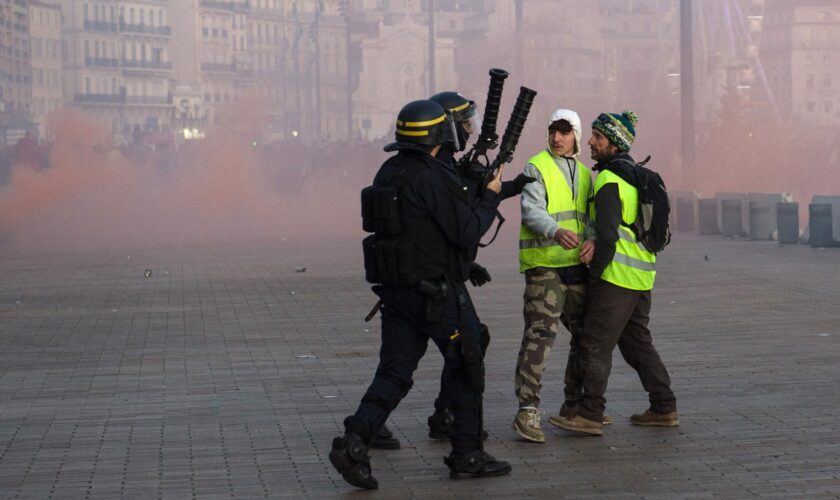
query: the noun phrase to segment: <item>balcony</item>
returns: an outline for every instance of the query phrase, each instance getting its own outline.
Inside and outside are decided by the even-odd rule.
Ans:
[[[110,58],[89,57],[85,57],[85,66],[90,67],[115,68],[119,67],[119,60]]]
[[[226,72],[233,73],[237,71],[236,64],[234,63],[201,63],[201,70],[211,72]]]
[[[250,11],[250,7],[248,3],[235,2],[228,0],[200,0],[199,4],[201,7],[208,8],[239,12],[245,12]]]
[[[75,103],[82,104],[105,104],[124,105],[126,102],[126,95],[122,93],[120,94],[76,94],[74,99]]]
[[[172,101],[171,96],[127,96],[125,101],[129,104],[146,105],[153,105],[160,106],[171,105]]]
[[[202,71],[214,73],[226,73],[237,78],[249,78],[253,76],[253,71],[246,67],[237,67],[237,63],[201,63],[201,69]]]
[[[172,62],[138,60],[122,59],[121,62],[121,67],[125,69],[135,69],[155,71],[170,71],[173,67]]]
[[[84,20],[84,28],[86,31],[107,32],[117,32],[118,28],[117,23],[108,22],[102,21],[94,21]]]
[[[172,28],[169,26],[153,26],[142,24],[131,24],[120,21],[119,26],[120,32],[127,33],[143,34],[165,36],[171,36],[172,32]]]

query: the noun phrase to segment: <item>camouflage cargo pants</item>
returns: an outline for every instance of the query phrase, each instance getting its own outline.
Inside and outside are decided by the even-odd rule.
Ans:
[[[538,407],[540,400],[541,379],[546,366],[547,360],[562,322],[571,333],[570,347],[564,380],[565,385],[564,392],[567,403],[574,405],[580,400],[581,389],[579,363],[579,342],[584,312],[587,284],[567,285],[562,282],[557,269],[539,267],[525,271],[526,283],[524,298],[524,317],[525,327],[515,373],[515,391],[520,407],[529,406]]]

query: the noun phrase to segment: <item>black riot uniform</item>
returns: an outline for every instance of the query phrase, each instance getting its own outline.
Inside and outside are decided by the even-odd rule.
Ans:
[[[485,179],[475,171],[455,159],[456,153],[464,151],[472,133],[478,130],[480,123],[474,102],[467,99],[459,93],[452,91],[445,91],[433,95],[430,100],[435,101],[452,113],[455,122],[457,142],[444,144],[436,156],[440,160],[450,165],[459,177],[466,193],[466,199],[473,204],[481,202]],[[448,379],[445,366],[441,378],[440,392],[434,403],[435,412],[428,418],[429,436],[436,439],[445,439],[453,417],[448,413],[449,397]],[[481,286],[490,280],[490,274],[484,267],[475,262],[479,246],[477,242],[467,253],[471,262],[468,272],[469,279],[474,286]],[[535,180],[521,173],[516,179],[503,182],[500,194],[500,201],[520,194],[525,184]],[[490,340],[489,329],[481,322],[479,337],[483,356],[489,344]],[[384,435],[391,433],[384,427]],[[393,443],[395,439],[391,438],[386,442]],[[486,436],[486,432],[482,430],[482,435]]]
[[[431,101],[414,101],[403,108],[397,120],[397,142],[385,148],[398,152],[383,164],[370,187],[363,191],[363,214],[365,229],[374,233],[365,240],[366,278],[378,285],[373,288],[381,299],[382,325],[380,360],[374,378],[355,413],[345,419],[345,435],[334,439],[330,460],[349,483],[371,490],[379,485],[371,475],[367,448],[372,438],[413,384],[412,376],[431,338],[443,355],[447,366],[450,408],[455,418],[449,434],[453,453],[445,459],[453,478],[500,475],[510,472],[510,466],[483,451],[480,437],[482,396],[484,376],[478,340],[479,322],[464,282],[468,278],[471,262],[470,251],[491,225],[500,196],[486,189],[476,204],[470,203],[463,183],[450,163],[440,161],[429,154],[431,147],[444,142],[451,120],[441,106]]]

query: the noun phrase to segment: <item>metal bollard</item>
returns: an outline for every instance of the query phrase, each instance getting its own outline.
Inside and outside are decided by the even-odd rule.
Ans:
[[[786,202],[777,203],[777,215],[778,237],[779,244],[797,244],[799,241],[799,204],[794,202],[787,203]]]

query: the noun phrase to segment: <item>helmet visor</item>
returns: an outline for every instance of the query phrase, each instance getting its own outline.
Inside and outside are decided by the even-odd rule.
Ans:
[[[441,141],[441,145],[453,147],[455,151],[459,151],[461,146],[456,128],[456,123],[453,114],[447,110],[445,121],[441,124],[442,130]]]
[[[481,127],[482,118],[477,111],[465,120],[461,121],[460,123],[466,133],[470,135],[477,133]]]

